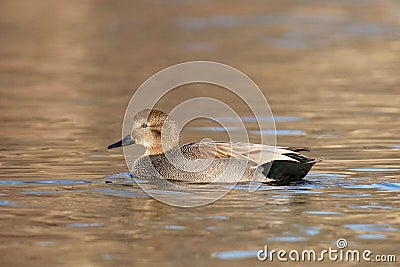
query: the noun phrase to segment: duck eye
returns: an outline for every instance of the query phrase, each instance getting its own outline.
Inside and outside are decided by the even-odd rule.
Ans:
[[[149,126],[145,123],[144,123],[140,126],[143,128],[145,128]]]

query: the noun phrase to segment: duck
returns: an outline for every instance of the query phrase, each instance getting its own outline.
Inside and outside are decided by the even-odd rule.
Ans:
[[[259,182],[272,185],[289,185],[301,181],[315,164],[323,160],[323,158],[309,158],[299,152],[310,151],[305,147],[283,147],[260,144],[237,142],[209,141],[196,142],[180,145],[180,133],[176,123],[167,113],[156,109],[144,109],[135,114],[133,120],[132,133],[117,142],[111,144],[106,148],[111,149],[137,144],[145,146],[145,153],[134,161],[130,170],[131,176],[142,179],[149,180],[158,178],[174,182],[200,183],[230,183]]]

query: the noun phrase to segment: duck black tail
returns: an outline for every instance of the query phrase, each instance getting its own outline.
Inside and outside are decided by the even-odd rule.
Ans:
[[[276,185],[287,185],[293,182],[298,181],[305,177],[315,163],[319,162],[323,160],[323,158],[311,159],[304,157],[295,159],[300,161],[282,160],[276,160],[262,165],[264,168],[263,174],[270,178],[275,180],[269,184]]]

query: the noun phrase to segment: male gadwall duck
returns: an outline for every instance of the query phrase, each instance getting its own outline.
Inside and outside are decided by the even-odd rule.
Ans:
[[[146,179],[153,179],[157,177],[172,181],[180,181],[192,183],[205,183],[216,182],[227,183],[256,181],[276,185],[286,185],[304,178],[314,164],[322,160],[322,158],[311,159],[299,153],[309,149],[298,147],[277,147],[259,144],[217,142],[213,141],[185,144],[179,147],[180,134],[175,122],[163,111],[146,109],[137,113],[134,117],[134,124],[131,134],[116,143],[109,145],[108,149],[136,144],[143,145],[146,149],[146,153],[135,161],[131,169],[131,174],[135,177]]]

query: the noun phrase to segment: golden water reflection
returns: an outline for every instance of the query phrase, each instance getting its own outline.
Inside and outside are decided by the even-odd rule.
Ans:
[[[2,266],[49,265],[165,265],[169,266],[206,265],[230,266],[257,265],[257,260],[234,251],[257,251],[267,244],[276,249],[323,249],[333,245],[338,238],[346,238],[352,248],[373,250],[377,254],[399,254],[399,142],[400,28],[398,17],[399,3],[391,1],[308,1],[298,4],[288,1],[252,1],[236,4],[226,1],[124,1],[117,2],[97,1],[1,1],[0,6],[0,116],[1,120],[0,175],[0,262]],[[168,66],[190,60],[212,60],[231,65],[249,75],[264,92],[275,116],[294,120],[277,120],[278,144],[307,146],[312,148],[311,156],[323,156],[326,160],[315,166],[304,185],[285,188],[264,187],[251,195],[240,185],[227,196],[211,205],[192,209],[170,207],[151,199],[136,186],[122,186],[104,183],[104,176],[126,172],[122,151],[107,151],[104,147],[121,136],[121,125],[126,106],[135,89],[152,74]],[[203,92],[196,86],[194,91],[176,91],[170,101],[160,102],[161,108],[168,109],[174,103]],[[198,140],[206,135],[215,138],[225,138],[217,132],[186,131],[186,140]],[[229,104],[241,110],[240,103],[233,98]],[[214,91],[216,97],[224,97],[225,93]],[[125,173],[118,179],[129,180]]]

